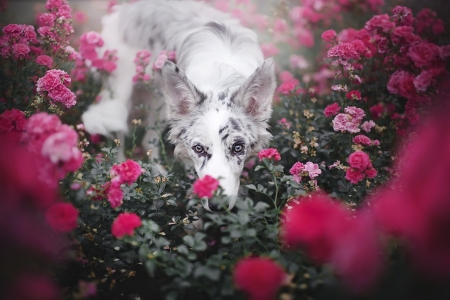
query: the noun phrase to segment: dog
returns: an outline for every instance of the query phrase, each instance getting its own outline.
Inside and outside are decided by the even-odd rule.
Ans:
[[[102,37],[104,41],[104,49],[117,49],[117,68],[105,82],[111,89],[102,91],[100,102],[89,107],[82,117],[86,129],[89,133],[110,136],[114,133],[124,135],[128,129],[127,121],[133,87],[132,77],[135,73],[134,59],[137,52],[144,49],[152,52],[153,61],[161,50],[176,51],[177,63],[166,61],[161,70],[153,73],[154,83],[163,93],[165,99],[152,99],[148,102],[155,108],[165,102],[165,114],[170,128],[168,140],[175,145],[174,155],[188,166],[193,166],[200,178],[207,175],[217,178],[229,199],[228,210],[236,204],[240,182],[239,178],[247,158],[256,154],[268,145],[271,135],[268,131],[268,121],[272,112],[272,100],[276,85],[274,62],[272,58],[264,60],[256,34],[225,13],[216,10],[203,3],[190,1],[143,1],[114,7],[113,12],[102,19]],[[205,210],[218,211],[219,206],[204,202]],[[153,140],[157,134],[149,129],[144,141]],[[150,113],[147,122],[152,125],[158,117]],[[148,142],[143,145],[157,155],[159,149],[151,148]]]

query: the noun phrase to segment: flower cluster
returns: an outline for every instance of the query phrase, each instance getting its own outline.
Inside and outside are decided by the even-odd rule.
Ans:
[[[105,71],[108,74],[112,72],[117,68],[116,63],[118,59],[116,55],[118,51],[114,50],[103,49],[103,55],[101,58],[95,48],[101,48],[104,46],[104,42],[99,33],[94,31],[90,31],[85,33],[81,35],[80,40],[80,53],[81,57],[77,58],[77,62],[76,63],[77,67],[81,68],[80,72],[82,75],[82,71],[87,63],[87,61],[94,67],[101,71]],[[81,75],[80,78],[84,79]]]
[[[211,176],[209,175],[205,175],[202,179],[198,179],[194,182],[193,187],[193,191],[197,196],[201,198],[206,197],[210,200],[219,186],[219,181]]]
[[[145,70],[147,66],[150,62],[151,52],[150,52],[146,50],[143,50],[136,53],[136,58],[135,56],[134,62],[136,65],[136,75],[134,75],[132,79],[134,83],[141,81],[145,83],[147,83],[150,81],[151,77],[150,75],[145,73]]]
[[[23,139],[26,143],[28,148],[32,151],[41,155],[43,159],[42,171],[44,174],[44,178],[48,179],[49,183],[56,184],[56,180],[61,179],[69,172],[73,172],[79,169],[84,160],[80,151],[77,147],[78,145],[78,135],[75,130],[67,125],[61,123],[61,121],[56,115],[52,115],[45,113],[36,113],[29,118],[25,126],[25,131],[23,135]]]
[[[124,162],[113,166],[110,171],[111,178],[111,182],[106,184],[102,188],[102,193],[106,194],[112,208],[116,208],[122,204],[124,195],[120,185],[125,184],[130,185],[137,180],[138,177],[142,174],[143,170],[140,165],[136,162],[129,159]]]
[[[111,234],[117,238],[121,238],[127,235],[131,236],[134,235],[134,229],[138,228],[138,227],[142,226],[142,222],[139,216],[134,213],[122,213],[114,220],[111,229]]]
[[[49,98],[51,103],[57,102],[62,103],[67,107],[71,107],[76,104],[76,95],[66,86],[71,82],[71,78],[65,71],[54,69],[48,70],[44,76],[38,79],[36,86],[36,89],[39,94],[43,96],[47,95]]]
[[[373,167],[368,154],[362,151],[354,151],[348,158],[348,162],[351,167],[347,169],[345,177],[348,180],[352,183],[355,184],[364,179],[365,177],[372,178],[376,177],[377,173],[376,169]]]
[[[37,20],[39,27],[37,31],[46,44],[50,45],[51,52],[55,54],[60,54],[69,59],[73,59],[72,52],[70,51],[69,40],[74,32],[72,25],[72,10],[67,0],[48,0],[44,8],[49,12],[38,15]]]
[[[39,42],[36,37],[36,33],[33,26],[29,25],[10,24],[2,28],[3,34],[5,35],[0,38],[0,55],[3,57],[11,57],[15,59],[27,59],[30,57],[30,53],[39,54],[41,53],[41,49],[38,46]]]
[[[376,16],[367,22],[365,28],[374,38],[378,47],[378,52],[383,54],[393,61],[396,71],[391,75],[387,87],[389,92],[407,99],[405,116],[412,123],[417,123],[419,117],[416,109],[429,103],[430,91],[438,90],[444,87],[449,79],[449,73],[444,69],[450,58],[450,46],[437,46],[424,36],[430,28],[434,37],[444,32],[443,22],[437,18],[436,14],[427,9],[422,10],[414,19],[411,9],[397,5],[392,11],[392,17],[386,14]]]
[[[166,61],[167,60],[169,60],[175,62],[176,60],[176,52],[174,51],[170,51],[164,50],[160,52],[153,65],[153,69],[156,70],[161,70],[161,69]]]
[[[0,132],[7,140],[15,142],[19,142],[22,138],[22,136],[25,130],[26,121],[27,121],[25,116],[23,112],[17,109],[14,109],[6,111],[0,115]]]
[[[449,125],[448,114],[448,108],[433,115],[433,118],[421,126],[416,136],[411,139],[400,153],[396,170],[400,176],[371,199],[373,206],[373,213],[380,227],[385,233],[401,239],[409,252],[409,257],[417,268],[429,275],[447,278],[450,274],[449,238],[448,234],[449,218],[450,211],[448,206],[450,193],[446,175],[449,171],[449,156],[443,153],[449,153],[450,141],[445,132]],[[439,147],[435,147],[438,143]]]
[[[322,173],[318,165],[311,162],[308,162],[305,164],[298,162],[296,162],[291,168],[289,172],[292,176],[293,174],[294,179],[297,183],[301,183],[302,176],[308,176],[312,180]]]

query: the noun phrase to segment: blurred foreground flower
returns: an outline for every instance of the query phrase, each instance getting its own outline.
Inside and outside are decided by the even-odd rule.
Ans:
[[[214,193],[217,189],[219,185],[219,181],[216,179],[208,175],[206,175],[201,179],[196,180],[193,185],[193,192],[201,198],[205,197],[209,198],[209,199],[213,197]]]
[[[235,267],[233,274],[235,286],[243,291],[248,295],[250,300],[271,300],[275,299],[277,291],[286,279],[286,275],[282,267],[269,258],[245,258],[238,262]]]

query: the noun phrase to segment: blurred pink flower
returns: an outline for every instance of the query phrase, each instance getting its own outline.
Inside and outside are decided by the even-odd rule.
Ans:
[[[212,198],[219,185],[219,181],[209,175],[205,175],[202,179],[198,179],[194,182],[193,187],[193,192],[201,198],[206,197],[209,199]]]

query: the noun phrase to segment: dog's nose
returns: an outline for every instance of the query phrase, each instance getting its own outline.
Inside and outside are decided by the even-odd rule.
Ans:
[[[216,203],[211,202],[213,201],[209,201],[208,205],[210,210],[213,212],[225,212],[226,210],[227,209],[222,206],[220,206]]]

